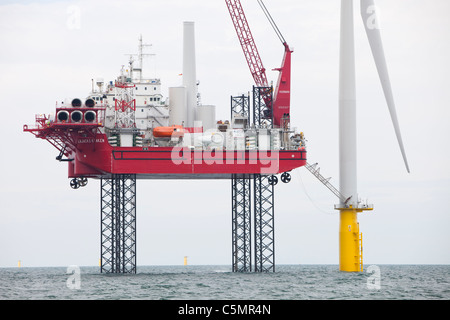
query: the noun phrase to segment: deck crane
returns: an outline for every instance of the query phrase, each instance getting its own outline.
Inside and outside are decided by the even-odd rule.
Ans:
[[[288,127],[290,120],[290,98],[291,76],[291,55],[293,51],[290,48],[270,14],[262,0],[257,0],[284,47],[284,55],[281,67],[272,70],[280,72],[278,80],[273,96],[273,101],[271,101],[272,91],[262,95],[268,109],[265,116],[272,119],[274,127]],[[225,0],[247,62],[254,80],[257,87],[269,87],[264,67],[241,4],[239,0]]]

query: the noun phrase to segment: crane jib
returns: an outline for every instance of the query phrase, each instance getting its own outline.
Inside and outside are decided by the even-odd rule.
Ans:
[[[273,121],[273,125],[277,126],[286,125],[286,121],[290,122],[290,96],[291,68],[291,53],[293,52],[289,47],[262,0],[257,0],[280,40],[285,48],[285,52],[282,63],[282,68],[274,69],[280,72],[276,88],[269,93],[262,93],[262,97],[267,107],[270,111]],[[257,87],[269,87],[267,78],[264,67],[241,4],[239,0],[225,0],[234,26],[252,76]]]

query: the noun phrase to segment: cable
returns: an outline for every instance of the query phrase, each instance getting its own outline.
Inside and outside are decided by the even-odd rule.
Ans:
[[[258,0],[258,2],[263,11],[276,33],[283,45],[284,44],[287,43],[286,42],[283,36],[273,19],[266,7],[262,1],[263,0]]]
[[[323,213],[329,215],[333,215],[337,213],[333,212],[328,212],[319,207],[310,196],[307,191],[302,179],[301,174],[299,169],[297,170],[296,170],[300,179],[301,185],[302,183],[303,190],[305,194],[311,202],[317,209]]]

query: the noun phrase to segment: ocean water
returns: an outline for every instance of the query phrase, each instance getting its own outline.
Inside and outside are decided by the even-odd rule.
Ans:
[[[331,300],[450,300],[450,265],[393,265],[365,266],[366,270],[360,273],[351,273],[339,272],[337,265],[278,265],[275,273],[233,273],[230,266],[138,266],[137,274],[128,275],[112,274],[101,274],[98,267],[82,267],[69,269],[65,267],[6,268],[0,268],[0,300],[105,300],[128,299],[151,300]]]

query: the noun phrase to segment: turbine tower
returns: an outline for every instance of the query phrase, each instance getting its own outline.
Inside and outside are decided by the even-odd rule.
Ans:
[[[336,208],[340,210],[339,255],[340,271],[357,272],[362,271],[362,236],[359,230],[359,224],[357,220],[357,214],[364,211],[373,209],[372,205],[363,205],[358,201],[357,184],[357,165],[356,94],[355,64],[353,4],[354,0],[341,0],[340,68],[339,83],[339,141],[340,193],[346,196],[346,201],[342,201]],[[407,171],[410,172],[403,144],[394,102],[390,81],[381,38],[374,0],[361,0],[361,14],[378,72],[397,138]]]

